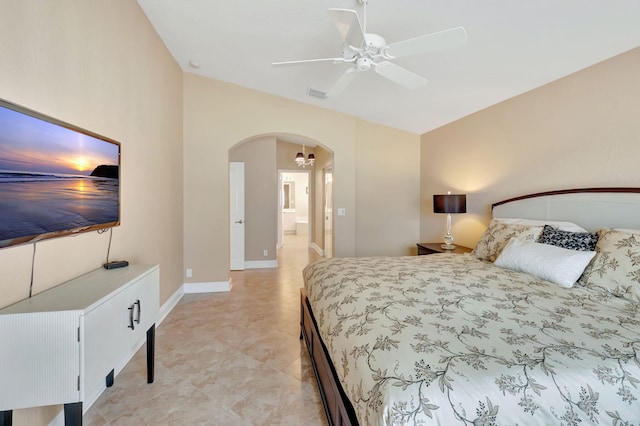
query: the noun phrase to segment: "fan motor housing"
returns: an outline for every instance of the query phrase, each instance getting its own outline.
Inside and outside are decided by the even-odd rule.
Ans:
[[[358,71],[366,71],[370,69],[371,67],[372,62],[370,58],[366,57],[361,57],[359,58],[358,58],[356,63],[356,67]]]
[[[383,49],[387,46],[386,40],[381,36],[376,34],[368,33],[364,34],[366,45],[366,49],[368,53],[374,54],[378,54]]]

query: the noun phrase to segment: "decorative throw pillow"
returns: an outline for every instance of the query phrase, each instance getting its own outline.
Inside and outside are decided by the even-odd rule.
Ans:
[[[580,282],[585,285],[593,285],[601,287],[618,297],[622,297],[640,302],[640,234],[625,232],[618,230],[604,229],[599,231],[600,235],[596,248],[597,255],[586,269]]]
[[[538,241],[540,243],[556,246],[566,249],[582,251],[594,251],[598,240],[598,233],[578,232],[570,232],[558,229],[548,225],[545,225]]]
[[[512,238],[495,261],[494,265],[503,268],[527,273],[566,288],[571,288],[581,276],[586,267],[596,254],[596,251],[580,251],[568,249],[546,244],[520,240],[516,238]]]
[[[482,260],[493,262],[495,261],[511,238],[516,238],[528,241],[536,241],[542,231],[542,227],[538,226],[531,226],[516,224],[509,224],[493,219],[488,228],[482,236],[472,252],[472,255]]]

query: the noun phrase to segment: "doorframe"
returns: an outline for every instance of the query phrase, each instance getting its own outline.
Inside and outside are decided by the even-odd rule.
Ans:
[[[325,257],[334,257],[334,252],[335,228],[334,195],[335,190],[333,177],[334,175],[334,168],[332,163],[331,163],[322,168],[322,188],[323,193],[322,200],[322,240],[323,244],[322,255]],[[328,245],[325,238],[327,233],[325,226],[326,222],[325,217],[326,213],[326,202],[327,198],[326,189],[326,176],[331,173],[331,213],[330,211],[331,219],[330,241]]]

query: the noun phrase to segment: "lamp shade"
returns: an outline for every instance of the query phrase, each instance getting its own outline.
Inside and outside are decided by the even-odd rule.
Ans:
[[[466,213],[466,194],[446,194],[442,195],[433,195],[433,209],[434,213]]]

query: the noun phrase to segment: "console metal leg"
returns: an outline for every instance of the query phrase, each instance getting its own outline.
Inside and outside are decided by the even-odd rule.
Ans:
[[[12,410],[7,410],[5,411],[0,411],[0,426],[12,426]]]
[[[112,387],[114,383],[115,372],[113,368],[106,377],[105,379],[105,383],[107,388]]]
[[[78,402],[76,403],[72,403],[64,404],[64,408],[65,426],[82,426],[82,417],[83,411],[82,406],[82,402]]]
[[[147,340],[146,344],[147,354],[147,383],[153,383],[154,379],[154,365],[155,343],[155,323],[147,330]]]

